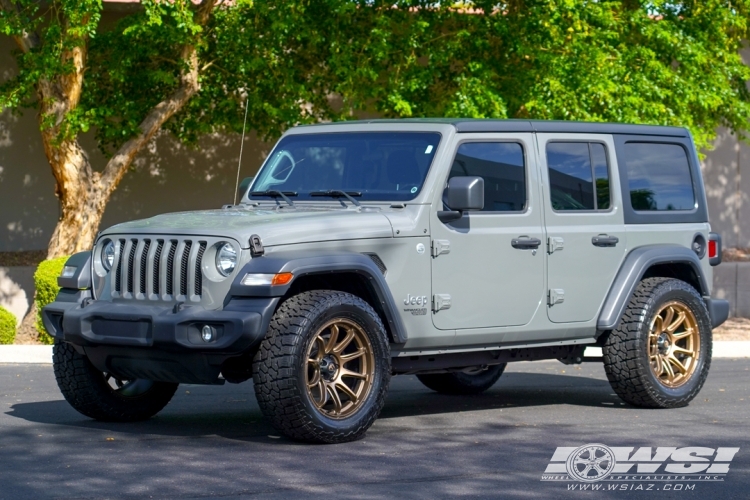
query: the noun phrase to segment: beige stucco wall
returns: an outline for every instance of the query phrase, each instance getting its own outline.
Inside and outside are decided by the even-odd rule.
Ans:
[[[125,221],[171,211],[216,208],[232,201],[237,172],[240,138],[238,134],[218,135],[202,139],[196,148],[189,148],[179,143],[166,134],[162,134],[151,143],[147,150],[140,154],[114,194],[105,212],[102,227]],[[0,113],[0,251],[45,249],[59,215],[58,203],[54,194],[54,180],[44,153],[34,110],[28,110],[18,117],[8,112]],[[241,169],[241,176],[254,175],[271,145],[260,142],[252,132],[246,136]],[[7,37],[0,36],[0,80],[7,78],[15,66],[10,53],[13,45]],[[107,159],[98,151],[92,137],[85,137],[82,141],[95,169],[101,170]]]

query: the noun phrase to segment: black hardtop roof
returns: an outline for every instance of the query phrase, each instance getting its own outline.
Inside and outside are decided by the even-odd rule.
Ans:
[[[687,128],[666,126],[592,122],[568,121],[525,120],[515,119],[504,120],[490,119],[431,118],[405,118],[403,119],[380,119],[345,121],[324,124],[327,125],[409,123],[429,123],[453,125],[459,133],[524,132],[557,133],[588,133],[663,136],[676,137],[690,137]]]

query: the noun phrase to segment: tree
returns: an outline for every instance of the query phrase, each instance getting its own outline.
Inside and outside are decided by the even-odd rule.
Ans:
[[[246,104],[249,126],[271,139],[293,124],[318,121],[352,119],[365,110],[396,117],[445,116],[582,120],[667,124],[689,126],[699,147],[708,147],[718,126],[727,126],[744,137],[750,115],[750,97],[745,83],[750,75],[738,52],[747,36],[750,0],[648,1],[531,0],[444,2],[421,0],[201,0],[144,0],[141,9],[105,27],[101,22],[102,0],[0,0],[0,31],[17,41],[18,75],[0,84],[0,109],[37,108],[44,148],[54,176],[62,214],[49,245],[49,258],[91,248],[107,202],[139,151],[163,128],[189,144],[207,132],[241,130]],[[92,168],[77,138],[91,128],[110,159],[101,173]]]

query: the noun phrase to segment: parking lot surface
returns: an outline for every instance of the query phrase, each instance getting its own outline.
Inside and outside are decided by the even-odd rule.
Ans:
[[[637,409],[623,404],[611,391],[600,363],[568,366],[555,362],[513,363],[493,388],[481,396],[451,397],[432,393],[411,376],[395,377],[382,415],[362,441],[338,445],[309,445],[292,442],[279,435],[263,418],[254,399],[252,383],[220,386],[180,386],[174,400],[156,417],[146,422],[123,424],[94,422],[69,407],[58,391],[50,365],[0,365],[0,499],[61,498],[67,499],[142,498],[186,499],[323,498],[750,498],[750,359],[714,359],[706,386],[690,407],[672,410]],[[612,447],[740,447],[723,481],[619,481],[617,491],[603,489],[614,483],[603,481],[599,490],[580,490],[581,483],[540,480],[557,447],[574,447],[596,442]]]

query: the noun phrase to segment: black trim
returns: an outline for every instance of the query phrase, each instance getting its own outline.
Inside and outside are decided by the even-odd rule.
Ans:
[[[723,256],[723,250],[722,239],[720,234],[713,232],[709,232],[709,241],[716,241],[717,245],[717,256],[709,259],[709,263],[712,267],[721,264]]]
[[[654,265],[661,264],[688,264],[698,277],[700,286],[698,292],[704,296],[709,296],[709,288],[697,255],[690,249],[677,245],[650,245],[637,248],[630,252],[625,259],[611,287],[598,319],[597,328],[601,331],[611,330],[616,327],[635,289],[648,269]]]
[[[389,288],[380,270],[370,258],[363,254],[343,252],[312,255],[308,252],[282,252],[267,254],[261,258],[253,259],[242,268],[232,284],[229,293],[229,297],[283,297],[300,277],[316,274],[329,274],[347,272],[359,274],[365,278],[376,294],[396,343],[404,343],[407,339],[407,333]],[[276,274],[290,271],[294,276],[292,282],[283,286],[245,286],[240,283],[246,274]]]
[[[683,137],[657,138],[645,135],[614,135],[615,151],[618,163],[623,209],[624,220],[625,224],[703,223],[708,222],[707,202],[699,163],[691,137],[687,135]],[[683,147],[687,155],[695,200],[697,208],[687,211],[635,211],[632,206],[629,188],[624,147],[628,142],[672,144]]]
[[[730,305],[727,300],[706,298],[705,301],[709,314],[712,325],[712,328],[716,328],[725,322],[729,316]]]
[[[78,290],[87,289],[91,288],[92,281],[91,272],[91,261],[92,251],[86,251],[77,253],[68,258],[64,266],[73,266],[77,268],[76,271],[72,277],[65,278],[61,276],[57,277],[58,286],[62,288],[68,288]]]

